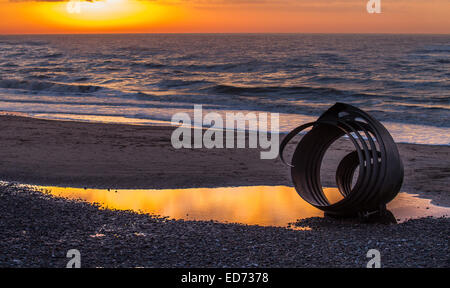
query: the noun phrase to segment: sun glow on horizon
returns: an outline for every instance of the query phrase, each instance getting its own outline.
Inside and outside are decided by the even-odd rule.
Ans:
[[[70,0],[66,5],[66,11],[70,14],[81,14],[90,15],[98,17],[101,16],[108,15],[109,17],[128,12],[130,9],[130,1],[122,0],[98,0],[90,1]]]
[[[176,7],[163,6],[151,1],[125,0],[108,0],[88,1],[72,0],[68,2],[61,1],[57,2],[53,1],[9,3],[19,16],[14,19],[20,18],[23,26],[14,25],[13,29],[26,28],[32,32],[35,30],[51,30],[52,33],[68,33],[125,32],[129,30],[142,30],[143,33],[149,28],[157,28],[174,22],[178,19],[183,19],[181,10]],[[0,29],[5,27],[0,24]]]
[[[0,0],[0,34],[45,33],[158,33],[173,32],[182,33],[186,32],[205,33],[262,33],[275,32],[300,33],[449,33],[450,21],[449,13],[450,7],[448,0],[423,1],[416,0],[382,1],[382,14],[367,14],[365,0],[352,0],[344,1],[336,0],[324,1],[294,0],[272,1],[228,1],[206,0],[59,0]]]
[[[69,2],[51,3],[42,8],[46,10],[51,8],[52,12],[49,16],[50,21],[66,27],[77,27],[87,29],[120,27],[129,27],[138,26],[144,24],[156,24],[159,22],[163,22],[167,19],[168,9],[150,2],[123,0],[87,1],[81,1],[73,0]]]

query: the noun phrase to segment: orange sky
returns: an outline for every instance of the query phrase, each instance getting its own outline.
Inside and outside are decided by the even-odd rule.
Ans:
[[[89,2],[69,3],[64,0],[0,0],[0,34],[45,33],[141,33],[191,32],[198,33],[257,32],[314,33],[450,33],[450,0],[381,0],[382,14],[368,14],[366,10],[367,0],[104,0]]]

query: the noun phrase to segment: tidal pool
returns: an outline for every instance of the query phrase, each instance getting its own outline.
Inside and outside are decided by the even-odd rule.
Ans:
[[[281,186],[260,186],[238,187],[209,188],[173,189],[145,189],[131,190],[123,189],[117,190],[73,188],[42,186],[32,186],[38,189],[47,191],[54,196],[70,199],[78,199],[93,203],[98,203],[104,208],[124,210],[130,210],[163,216],[175,219],[194,220],[213,220],[226,223],[239,223],[252,225],[273,226],[280,226],[285,227],[297,220],[312,217],[323,217],[324,213],[304,201],[297,193],[293,187]],[[416,194],[399,193],[397,197],[386,206],[392,212],[399,223],[411,218],[420,218],[430,216],[440,217],[450,215],[450,208],[430,204],[431,200],[420,198]],[[342,197],[336,188],[325,188],[324,191],[331,203],[339,201]]]

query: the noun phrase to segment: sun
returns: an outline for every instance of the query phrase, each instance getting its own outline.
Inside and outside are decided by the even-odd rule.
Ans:
[[[66,5],[66,9],[68,13],[73,14],[79,14],[83,12],[81,11],[90,12],[101,12],[108,8],[115,8],[110,6],[114,5],[119,6],[122,1],[123,0],[98,0],[88,1],[74,0],[70,0]]]
[[[178,23],[182,22],[185,18],[186,12],[184,8],[173,5],[169,5],[164,2],[151,0],[146,1],[140,0],[38,0],[33,1],[17,0],[13,4],[12,0],[0,0],[0,30],[4,29],[3,20],[9,25],[11,30],[16,18],[20,18],[23,23],[19,26],[14,26],[14,29],[32,32],[44,31],[48,33],[141,33],[148,33],[165,29],[169,30]],[[7,1],[8,6],[15,9],[12,13],[4,15],[3,11],[2,1]],[[9,15],[16,15],[15,18]]]
[[[65,9],[68,17],[78,22],[82,22],[87,20],[95,22],[103,21],[107,21],[121,18],[125,17],[130,13],[136,13],[137,10],[133,2],[126,0],[88,0],[90,1],[82,0],[69,0],[69,2],[65,3]]]
[[[82,30],[122,28],[141,25],[145,23],[149,24],[164,21],[168,14],[170,15],[165,7],[158,6],[155,2],[151,1],[125,0],[69,0],[69,2],[49,3],[46,7],[51,5],[53,12],[49,13],[49,8],[46,8],[45,14],[54,22],[67,27],[81,28]]]
[[[67,12],[71,14],[77,14],[81,13],[81,2],[78,0],[72,0],[68,2],[66,6]]]

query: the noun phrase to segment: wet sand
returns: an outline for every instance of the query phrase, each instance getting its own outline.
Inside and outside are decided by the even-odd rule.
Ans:
[[[174,149],[170,142],[173,127],[90,123],[46,120],[0,114],[0,180],[15,181],[22,183],[51,186],[123,189],[141,188],[146,189],[158,189],[271,185],[291,185],[290,170],[278,159],[261,161],[259,149]],[[450,146],[439,146],[404,144],[398,145],[405,169],[405,177],[401,191],[415,193],[433,200],[433,204],[450,206]],[[352,144],[345,140],[340,140],[330,148],[330,152],[324,159],[322,185],[329,187],[334,186],[335,164],[346,154],[353,150]],[[286,151],[289,156],[297,142],[293,141]]]

